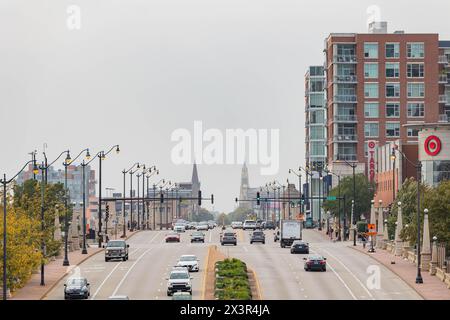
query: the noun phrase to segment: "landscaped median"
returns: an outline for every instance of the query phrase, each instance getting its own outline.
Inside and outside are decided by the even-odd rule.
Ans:
[[[207,257],[205,261],[205,273],[203,281],[202,300],[209,300],[226,299],[263,300],[262,295],[256,273],[245,265],[245,263],[239,260],[230,258],[218,249],[216,245],[210,245],[208,249]],[[242,293],[248,289],[250,290],[250,295]],[[231,295],[230,291],[238,292],[236,296]]]
[[[247,267],[245,263],[240,260],[234,258],[230,259],[224,259],[226,260],[216,262],[215,275],[215,298],[221,300],[252,300],[252,294],[249,280]]]

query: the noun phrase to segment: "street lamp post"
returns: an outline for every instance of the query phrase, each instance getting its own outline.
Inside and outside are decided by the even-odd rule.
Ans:
[[[418,284],[422,284],[423,280],[420,267],[421,263],[420,244],[420,199],[421,193],[420,195],[421,172],[422,164],[420,160],[415,164],[405,155],[403,151],[393,148],[392,151],[394,157],[395,155],[395,150],[399,152],[406,160],[416,168],[417,178],[416,176],[417,184],[417,218],[417,245],[416,243],[417,251],[417,273],[415,282]]]
[[[123,199],[122,203],[123,209],[122,207],[123,221],[123,233],[121,237],[124,238],[126,237],[126,225],[125,210],[126,186],[126,174],[128,173],[136,167],[136,165],[138,169],[140,167],[139,163],[135,163],[127,170],[124,169],[122,172],[123,176]],[[131,227],[131,221],[130,223],[130,229]],[[131,206],[130,204],[130,208],[131,210]]]
[[[304,205],[302,199],[302,192],[301,187],[302,189],[301,180],[301,168],[298,169],[299,173],[297,174],[294,170],[290,169],[289,168],[289,173],[291,173],[295,175],[299,178],[299,193],[300,209],[301,213],[305,214],[304,213]]]
[[[2,278],[3,284],[3,300],[7,300],[7,185],[16,179],[17,176],[31,163],[33,163],[33,174],[38,174],[38,168],[36,165],[36,159],[34,158],[27,162],[18,173],[8,180],[6,178],[6,174],[3,175],[3,179],[0,182],[3,186],[3,280]]]
[[[86,152],[86,158],[90,157],[88,148],[87,148],[83,150],[73,159],[71,159],[70,156],[69,152],[67,152],[66,158],[63,164],[65,176],[64,175],[65,197],[65,211],[64,234],[64,257],[63,266],[69,266],[70,264],[68,258],[68,229],[69,225],[68,216],[68,205],[69,191],[67,185],[67,174],[68,166],[72,164],[74,162],[85,152]]]
[[[144,175],[139,173],[138,173],[136,174],[137,180],[137,198],[138,196],[137,205],[137,230],[140,230],[140,203],[139,199],[140,191],[140,177]],[[145,169],[145,164],[143,167],[144,171]]]
[[[356,215],[357,217],[356,208],[356,189],[355,170],[358,164],[354,163],[352,164],[345,160],[345,163],[351,167],[353,172],[353,191],[352,210],[352,214],[353,234],[353,246],[356,246],[356,237],[357,239],[356,230]]]
[[[97,155],[99,159],[99,187],[98,208],[98,220],[99,228],[98,233],[99,239],[99,248],[101,248],[102,244],[102,232],[101,234],[102,226],[102,162],[111,151],[115,149],[116,153],[119,153],[120,151],[119,145],[115,145],[109,149],[106,153],[104,151],[100,151]]]
[[[55,160],[49,164],[48,163],[47,157],[45,152],[43,152],[44,157],[45,161],[41,165],[39,168],[41,171],[41,228],[42,236],[41,245],[42,257],[44,258],[46,253],[45,252],[45,239],[44,235],[45,225],[44,212],[45,214],[44,198],[45,190],[47,183],[47,172],[48,168],[52,165],[58,160],[59,160],[62,155],[69,152],[68,150],[61,152],[59,156]],[[41,274],[40,285],[45,287],[45,264],[42,258],[41,265]],[[37,160],[33,156],[33,161]]]

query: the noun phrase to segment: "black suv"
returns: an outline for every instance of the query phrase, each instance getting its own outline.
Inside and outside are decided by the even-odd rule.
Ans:
[[[251,244],[253,244],[255,242],[260,242],[264,244],[265,244],[265,235],[263,231],[254,231],[251,236],[250,243]]]
[[[105,262],[107,262],[112,259],[121,259],[124,261],[128,260],[128,250],[129,246],[130,245],[126,244],[125,240],[112,240],[107,243],[105,250]]]

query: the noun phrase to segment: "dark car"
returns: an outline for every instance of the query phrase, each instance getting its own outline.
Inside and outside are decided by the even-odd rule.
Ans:
[[[270,229],[275,230],[276,226],[275,228],[275,223],[271,221],[266,221],[264,224],[264,229]]]
[[[200,242],[204,243],[205,241],[205,236],[203,232],[200,232],[196,231],[191,234],[191,243],[196,242]]]
[[[305,271],[311,271],[315,270],[322,271],[326,271],[326,258],[323,257],[319,255],[311,255],[307,257],[309,258],[303,258],[305,261],[304,267]]]
[[[73,277],[68,279],[64,285],[64,299],[69,299],[76,298],[87,299],[90,295],[90,285],[85,277]]]
[[[180,235],[177,233],[170,233],[166,235],[165,240],[166,244],[168,242],[180,242]]]
[[[263,231],[254,231],[251,236],[250,240],[250,244],[253,244],[255,242],[260,242],[264,244],[265,244],[265,235]]]
[[[301,241],[294,241],[292,245],[290,250],[291,254],[297,254],[295,253],[305,254],[309,254],[309,244],[305,242]]]
[[[229,232],[225,231],[220,235],[220,239],[221,245],[230,244],[237,245],[237,240],[236,236],[234,232]]]
[[[129,246],[128,243],[127,245],[125,240],[112,240],[107,243],[107,244],[105,248],[105,262],[107,262],[112,259],[120,259],[124,261],[128,260],[128,250]]]

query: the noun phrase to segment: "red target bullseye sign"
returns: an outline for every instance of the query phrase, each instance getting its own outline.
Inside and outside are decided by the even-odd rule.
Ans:
[[[438,155],[441,150],[441,141],[437,136],[431,135],[425,140],[424,145],[424,149],[426,153],[430,156],[434,156]]]

